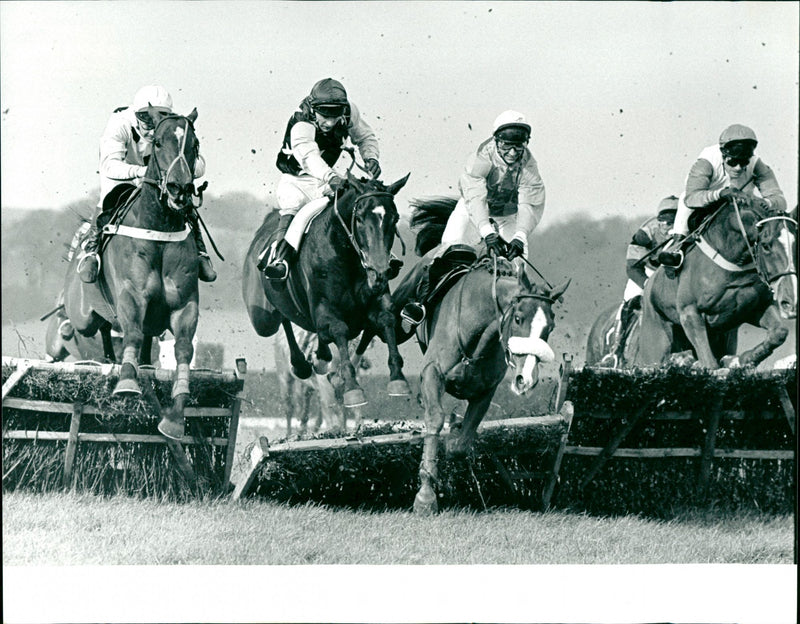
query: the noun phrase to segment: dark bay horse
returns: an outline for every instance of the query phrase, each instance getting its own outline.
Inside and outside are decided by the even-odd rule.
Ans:
[[[122,363],[114,394],[140,394],[141,390],[137,381],[138,364],[151,361],[150,338],[170,329],[175,339],[176,376],[173,385],[173,407],[162,414],[158,429],[165,436],[178,440],[184,433],[184,406],[189,393],[189,368],[194,349],[192,343],[198,320],[198,261],[196,245],[186,218],[198,193],[194,186],[194,166],[200,146],[193,125],[197,117],[196,108],[187,116],[164,114],[150,107],[149,112],[155,123],[152,155],[142,184],[118,211],[119,217],[103,229],[109,235],[104,242],[100,274],[96,284],[83,284],[75,268],[79,258],[77,253],[68,268],[65,287],[65,310],[76,331],[90,337],[100,331],[106,358],[115,362],[111,333],[112,328],[123,334]]]
[[[298,378],[307,379],[312,373],[312,368],[299,346],[292,330],[293,323],[317,335],[314,371],[324,373],[332,359],[329,343],[335,343],[339,354],[339,365],[336,374],[343,384],[343,400],[346,408],[366,404],[366,397],[358,384],[348,350],[348,342],[363,332],[379,336],[388,345],[390,377],[388,389],[390,395],[401,396],[411,393],[402,371],[402,359],[397,348],[387,273],[399,215],[393,199],[408,179],[408,175],[388,187],[378,180],[360,180],[348,173],[348,186],[342,194],[333,198],[330,203],[309,225],[290,274],[285,282],[271,282],[257,268],[257,257],[272,235],[278,223],[278,211],[270,212],[256,233],[245,258],[243,273],[243,298],[253,326],[261,337],[273,336],[282,325],[288,341],[293,372]]]
[[[546,341],[554,327],[553,304],[560,299],[569,284],[569,279],[559,287],[547,289],[531,284],[521,267],[516,269],[505,259],[483,257],[477,260],[440,299],[429,305],[425,328],[417,333],[424,354],[420,376],[421,395],[425,411],[426,431],[420,467],[421,486],[414,500],[414,511],[424,514],[436,513],[438,507],[435,487],[438,477],[438,455],[439,436],[445,420],[442,398],[445,392],[458,399],[469,401],[461,427],[453,427],[447,439],[447,454],[464,454],[475,439],[476,431],[509,367],[515,370],[511,380],[511,391],[518,395],[527,393],[538,384],[538,363],[553,361],[554,353]],[[404,281],[416,279],[413,269],[395,291],[405,292]],[[437,228],[436,220],[430,220],[422,229]],[[398,309],[404,302],[399,293],[394,304]],[[429,237],[430,232],[420,230],[417,237]],[[425,203],[420,203],[415,210],[425,212]]]
[[[745,204],[732,201],[725,203],[706,222],[696,244],[685,253],[685,259],[676,279],[669,279],[662,266],[648,281],[644,291],[638,350],[635,365],[640,366],[659,364],[668,360],[677,327],[683,330],[696,355],[698,365],[708,368],[723,366],[757,366],[785,341],[788,331],[781,320],[796,318],[797,294],[797,277],[792,250],[796,221],[785,213],[768,210],[758,197]],[[736,355],[738,328],[745,323],[763,328],[766,332],[765,340],[744,353]]]

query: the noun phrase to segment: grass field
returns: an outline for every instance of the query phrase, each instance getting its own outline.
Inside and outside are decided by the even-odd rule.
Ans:
[[[181,504],[118,497],[104,498],[73,494],[36,495],[16,492],[3,495],[3,565],[205,565],[406,564],[429,565],[506,564],[692,564],[696,563],[791,564],[795,555],[792,516],[693,512],[665,523],[633,516],[606,518],[557,512],[537,513],[498,508],[486,513],[452,510],[425,519],[405,511],[377,513],[332,509],[315,505],[286,506],[256,499],[239,502],[203,501]]]

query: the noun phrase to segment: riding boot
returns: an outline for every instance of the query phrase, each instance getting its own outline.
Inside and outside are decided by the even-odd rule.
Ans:
[[[612,350],[614,357],[614,368],[620,367],[623,361],[626,343],[625,339],[630,327],[631,322],[634,317],[634,310],[637,309],[640,299],[634,297],[624,302],[620,313],[620,317],[615,327],[615,341]]]
[[[212,263],[203,240],[196,213],[188,218],[189,222],[193,231],[194,236],[198,253],[199,264],[198,271],[198,277],[201,281],[208,282],[214,282],[217,278],[217,274],[213,267]]]
[[[98,252],[100,244],[100,232],[96,223],[92,223],[81,245],[81,250],[76,269],[81,280],[86,283],[95,283],[100,269],[100,257]]]
[[[657,259],[660,264],[666,267],[677,269],[681,267],[684,257],[683,244],[687,237],[683,234],[675,233],[672,239],[658,255]]]
[[[294,250],[289,243],[284,239],[293,218],[293,214],[282,214],[276,231],[277,235],[275,241],[266,247],[259,256],[257,267],[268,279],[280,281],[284,280],[288,277],[289,269],[289,265],[294,255]]]
[[[430,265],[425,265],[422,269],[420,277],[416,287],[415,295],[415,299],[406,303],[402,308],[400,312],[401,322],[401,326],[404,332],[409,333],[426,319],[426,309],[424,304],[426,303],[430,288]]]

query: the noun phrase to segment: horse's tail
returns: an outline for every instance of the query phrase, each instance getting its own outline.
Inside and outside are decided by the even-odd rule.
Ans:
[[[416,237],[415,252],[421,257],[440,243],[449,217],[458,202],[458,198],[442,196],[411,200],[410,205],[413,209],[410,224],[411,228],[416,231]]]

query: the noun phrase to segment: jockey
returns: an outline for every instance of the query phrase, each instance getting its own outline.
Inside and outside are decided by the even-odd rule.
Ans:
[[[678,204],[678,197],[672,195],[660,200],[657,216],[650,218],[641,225],[633,235],[627,249],[626,260],[626,272],[628,279],[623,295],[623,303],[618,310],[614,329],[614,341],[611,349],[600,362],[600,366],[618,367],[623,358],[624,338],[634,317],[634,310],[641,308],[641,297],[646,281],[655,271],[658,266],[654,253],[669,237],[668,233],[674,222]]]
[[[757,188],[762,200],[769,208],[786,211],[786,201],[771,168],[753,153],[758,143],[754,130],[742,125],[734,124],[725,129],[720,136],[718,145],[708,146],[701,152],[687,176],[685,189],[679,198],[678,209],[672,231],[673,239],[659,255],[658,261],[666,267],[678,268],[683,264],[684,242],[689,232],[688,222],[693,211],[699,208],[715,209],[731,198],[748,205],[754,196],[754,192]],[[673,271],[667,275],[675,277]]]
[[[491,137],[482,142],[468,158],[465,169],[459,179],[460,198],[448,220],[437,253],[441,253],[451,246],[457,244],[476,246],[483,241],[489,253],[505,256],[510,260],[528,255],[528,238],[542,218],[545,201],[545,188],[539,173],[537,163],[527,146],[531,136],[531,127],[524,116],[516,111],[509,110],[500,114],[494,121]],[[418,325],[425,317],[425,311],[420,301],[424,300],[429,286],[423,277],[419,285],[418,300],[405,304],[400,316],[410,325]]]
[[[100,142],[100,199],[97,206],[100,209],[82,245],[82,250],[77,269],[82,281],[92,283],[96,281],[100,264],[99,253],[100,231],[120,204],[142,181],[146,174],[147,164],[151,155],[155,125],[148,112],[148,105],[163,113],[172,114],[172,97],[162,86],[144,86],[136,94],[131,107],[117,108],[109,119]],[[197,220],[197,213],[193,209],[187,217],[192,228],[199,256],[199,280],[213,282],[217,277],[207,252]],[[199,153],[195,162],[194,178],[202,177],[205,172],[205,161]]]
[[[346,181],[332,169],[349,138],[358,148],[368,173],[376,180],[380,176],[379,147],[375,132],[364,120],[355,104],[349,101],[345,89],[341,83],[330,77],[317,82],[288,121],[281,150],[278,155],[276,165],[282,173],[276,191],[280,216],[277,240],[263,250],[259,256],[258,268],[271,280],[284,280],[288,276],[289,268],[307,224],[329,204],[327,200],[310,202],[331,196],[344,187]],[[294,216],[307,204],[291,231],[298,233],[290,241],[285,238]],[[399,271],[399,260],[395,260],[395,269]]]

